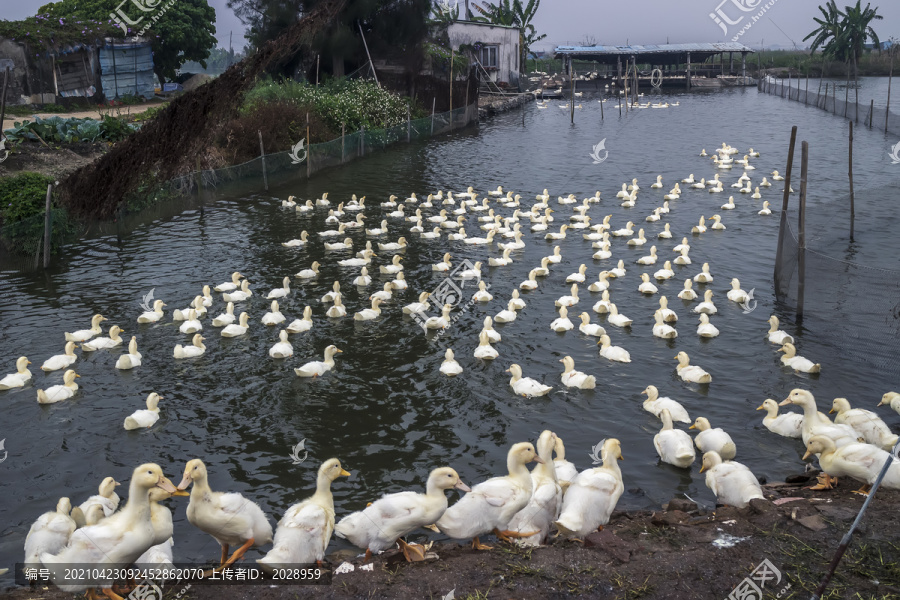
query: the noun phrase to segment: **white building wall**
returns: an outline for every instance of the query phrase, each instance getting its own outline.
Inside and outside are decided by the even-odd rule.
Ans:
[[[452,49],[458,49],[460,45],[472,45],[479,42],[485,45],[498,45],[498,67],[497,71],[489,70],[492,80],[496,82],[504,82],[514,86],[518,84],[520,41],[520,33],[518,29],[514,28],[462,21],[457,21],[448,26],[448,35]]]

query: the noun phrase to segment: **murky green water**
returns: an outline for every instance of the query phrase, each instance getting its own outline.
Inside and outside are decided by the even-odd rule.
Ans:
[[[586,469],[592,447],[608,436],[622,440],[626,491],[619,508],[654,507],[680,493],[712,503],[698,466],[683,471],[659,463],[651,441],[659,421],[642,410],[640,393],[649,383],[733,435],[741,459],[760,477],[775,480],[802,468],[800,443],[769,434],[755,409],[766,397],[781,399],[795,386],[809,387],[827,411],[833,396],[846,395],[854,405],[871,409],[896,382],[845,355],[813,331],[797,331],[801,353],[824,364],[820,377],[799,376],[781,369],[775,348],[765,341],[766,320],[774,311],[793,333],[792,317],[774,304],[771,279],[778,219],[756,215],[760,202],[736,193],[737,210],[720,211],[740,170],[723,175],[725,194],[687,189],[661,223],[642,222],[674,182],[688,175],[711,178],[715,171],[697,152],[726,143],[762,152],[752,179],[783,167],[792,123],[811,144],[810,202],[845,192],[844,123],[830,115],[750,89],[673,96],[679,107],[640,110],[620,119],[610,103],[601,122],[598,102],[585,96],[573,127],[555,102],[547,109],[511,113],[430,142],[405,145],[311,178],[241,195],[220,194],[200,211],[194,208],[140,225],[118,242],[114,236],[88,240],[45,273],[0,273],[0,372],[10,372],[17,355],[28,355],[36,375],[31,386],[1,394],[0,434],[9,456],[0,466],[0,567],[21,560],[24,537],[32,521],[64,494],[81,503],[106,475],[127,481],[134,466],[151,459],[175,479],[188,459],[200,457],[208,464],[213,489],[242,492],[262,506],[275,522],[289,505],[310,494],[319,462],[336,455],[354,475],[334,485],[338,516],[360,508],[382,493],[421,487],[433,466],[453,465],[469,485],[504,471],[507,447],[552,427],[566,442],[569,460]],[[483,317],[503,309],[510,293],[554,246],[523,224],[527,246],[508,267],[488,268],[485,261],[500,252],[456,242],[422,240],[399,220],[389,220],[391,241],[404,234],[412,243],[403,255],[409,290],[372,322],[327,319],[319,298],[340,280],[349,314],[369,305],[367,296],[384,285],[376,270],[372,287],[359,291],[350,284],[359,270],[335,265],[346,254],[324,251],[318,238],[305,250],[282,248],[281,241],[326,228],[323,210],[309,217],[279,208],[287,194],[345,200],[353,193],[367,196],[369,226],[379,223],[387,196],[474,187],[483,192],[500,184],[529,202],[545,187],[551,191],[557,226],[572,213],[554,200],[571,192],[582,198],[601,190],[603,201],[588,212],[596,223],[609,213],[615,229],[633,219],[652,240],[641,250],[613,241],[613,260],[593,261],[591,245],[575,230],[561,243],[563,259],[535,292],[522,293],[527,305],[514,323],[500,327],[499,360],[481,363],[472,357]],[[595,340],[572,331],[560,335],[549,330],[556,298],[569,292],[564,278],[586,262],[589,279],[623,258],[628,275],[611,283],[611,297],[634,322],[630,331],[606,326],[614,343],[631,351],[631,365],[599,359]],[[257,294],[238,308],[250,312],[252,328],[247,337],[224,339],[204,320],[208,351],[200,359],[175,361],[171,349],[188,340],[170,320],[171,309],[185,307],[204,285],[225,281],[234,269],[246,274]],[[495,300],[466,310],[440,340],[430,340],[399,308],[444,279],[430,268],[447,250],[456,262],[481,260]],[[130,372],[113,368],[120,349],[81,355],[75,365],[81,387],[74,399],[51,406],[38,406],[34,389],[60,383],[62,371],[46,374],[37,369],[48,356],[62,352],[64,331],[86,328],[97,311],[137,337],[145,364]],[[676,267],[676,278],[659,285],[680,317],[676,341],[663,341],[650,335],[658,298],[638,294],[639,273],[658,270],[633,264],[655,243],[663,261],[699,217],[720,212],[728,229],[692,238],[692,266]],[[322,263],[321,277],[306,284],[297,280],[281,311],[291,320],[313,306],[313,331],[292,337],[295,357],[282,361],[267,357],[278,331],[258,323],[269,306],[265,293],[316,259]],[[696,335],[697,318],[675,295],[705,260],[711,263],[720,337],[702,341]],[[897,177],[885,154],[895,141],[864,130],[857,131],[857,177],[873,186]],[[176,502],[175,560],[195,561],[219,556],[216,542],[186,522],[183,502]],[[149,431],[126,432],[121,423],[153,390],[163,395],[161,420]],[[548,397],[528,399],[512,394],[505,371],[511,363],[556,388]],[[314,380],[298,379],[291,369],[315,358],[331,343],[342,349],[333,372]],[[708,389],[685,384],[676,377],[674,355],[682,349],[714,376]],[[559,358],[567,355],[599,381],[593,392],[561,388]],[[137,325],[141,299],[151,289],[170,306],[164,324]],[[731,277],[739,277],[745,290],[754,289],[758,307],[748,315],[724,297]],[[614,193],[635,176],[642,187],[636,208],[621,208]],[[454,349],[465,373],[450,380],[437,372],[446,346]],[[305,438],[308,461],[293,466],[289,448]],[[600,295],[583,291],[578,308],[605,324],[590,308]],[[589,152],[603,138],[610,157],[593,165]],[[664,223],[672,225],[673,240],[655,240]],[[775,186],[762,194],[777,207],[782,196]],[[891,426],[900,425],[896,414],[878,409]],[[665,190],[649,189],[657,174],[663,176]],[[211,314],[219,314],[225,305],[217,295]],[[353,233],[356,246],[363,246],[365,234]]]

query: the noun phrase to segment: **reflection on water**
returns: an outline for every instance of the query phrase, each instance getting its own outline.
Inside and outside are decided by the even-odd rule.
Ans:
[[[839,394],[870,410],[893,382],[831,346],[814,331],[797,331],[801,354],[824,363],[822,376],[793,375],[781,369],[775,349],[765,341],[766,320],[774,311],[792,333],[791,317],[774,304],[771,283],[778,218],[757,216],[760,202],[735,193],[736,210],[721,211],[741,170],[724,172],[725,194],[687,189],[660,223],[643,221],[674,182],[690,174],[711,179],[711,164],[697,155],[727,142],[742,150],[751,146],[761,152],[753,180],[783,167],[791,124],[810,142],[810,200],[844,191],[844,124],[832,116],[745,88],[714,93],[676,95],[681,106],[601,116],[596,100],[585,96],[573,126],[559,107],[514,113],[426,143],[405,144],[344,167],[271,187],[221,193],[198,204],[86,240],[45,273],[0,272],[0,363],[5,374],[22,353],[33,361],[34,383],[24,389],[0,393],[8,458],[0,467],[0,563],[7,567],[21,558],[24,537],[32,521],[66,495],[81,503],[108,474],[125,481],[136,464],[153,459],[175,480],[189,458],[200,457],[208,464],[213,489],[239,491],[258,502],[273,519],[313,490],[315,471],[322,460],[337,455],[354,476],[333,486],[338,515],[361,508],[382,493],[421,487],[433,466],[452,465],[469,485],[504,470],[507,447],[550,427],[565,440],[569,459],[582,468],[589,466],[591,448],[608,436],[622,440],[626,489],[620,508],[653,507],[682,492],[709,504],[713,499],[695,465],[689,472],[659,464],[651,440],[661,424],[642,409],[640,391],[650,384],[733,435],[741,462],[771,481],[801,468],[799,443],[769,435],[754,409],[767,397],[782,399],[795,385],[810,388],[825,408]],[[527,248],[512,253],[512,266],[489,268],[485,259],[501,252],[455,242],[422,240],[408,232],[409,224],[389,219],[391,241],[404,234],[411,242],[403,262],[410,289],[384,306],[380,320],[327,319],[319,298],[340,280],[349,314],[370,305],[368,296],[386,282],[373,267],[373,286],[359,290],[350,284],[359,269],[336,266],[348,253],[325,252],[317,235],[305,249],[283,248],[280,242],[326,228],[324,210],[311,217],[280,209],[280,199],[292,193],[301,198],[366,196],[369,227],[380,222],[386,197],[468,187],[484,191],[502,185],[529,202],[546,187],[552,195],[557,228],[572,212],[554,199],[571,192],[582,198],[601,190],[603,201],[588,212],[595,223],[610,213],[615,229],[632,219],[651,241],[642,250],[614,240],[612,260],[592,261],[590,244],[573,230],[563,242],[549,243],[523,223]],[[572,331],[560,335],[549,330],[556,298],[569,292],[564,278],[586,262],[588,280],[623,258],[627,276],[611,281],[611,297],[634,322],[629,331],[607,326],[613,343],[631,351],[632,364],[613,363],[598,357],[596,340]],[[35,388],[60,383],[62,371],[45,374],[34,367],[63,349],[63,332],[84,328],[98,311],[137,337],[145,364],[129,372],[112,367],[120,349],[78,355],[79,391],[73,400],[47,407],[35,403]],[[226,281],[234,269],[246,275],[256,294],[236,309],[250,313],[251,330],[244,338],[224,339],[204,319],[207,353],[198,359],[174,361],[173,346],[189,341],[170,320],[171,310],[185,307],[204,285]],[[443,280],[430,268],[449,248],[454,262],[482,260],[494,301],[469,307],[443,336],[425,335],[399,308]],[[675,268],[677,278],[658,284],[679,316],[677,340],[661,340],[650,335],[658,298],[638,294],[639,273],[660,269],[633,264],[655,244],[662,260],[674,258],[671,249],[700,217],[720,213],[728,229],[691,238],[693,265]],[[480,363],[472,357],[483,318],[504,308],[511,292],[557,243],[564,257],[535,291],[521,294],[527,305],[513,324],[495,326],[503,336],[497,361]],[[313,306],[313,331],[291,337],[296,356],[282,361],[267,357],[278,331],[258,323],[269,306],[265,293],[316,260],[323,263],[318,280],[296,281],[280,309],[291,321]],[[696,336],[697,317],[675,295],[707,260],[715,277],[718,338],[703,341]],[[874,185],[886,180],[884,156],[890,140],[863,129],[857,133],[858,176]],[[218,557],[216,543],[186,523],[182,502],[176,501],[176,560],[187,561]],[[153,390],[162,395],[160,421],[150,430],[125,432],[121,423]],[[556,387],[548,397],[529,399],[512,394],[505,369],[515,361],[527,375]],[[320,356],[329,343],[342,348],[333,371],[316,379],[298,379],[291,369]],[[577,368],[598,377],[595,391],[568,390],[560,386],[560,357],[573,356]],[[674,370],[679,349],[714,375],[709,387],[681,383]],[[137,325],[141,299],[150,289],[168,304],[166,320],[157,325]],[[754,292],[759,307],[748,315],[724,297],[732,276]],[[635,176],[642,186],[635,209],[620,208],[615,192]],[[452,347],[465,373],[450,379],[437,372],[446,347]],[[308,461],[293,465],[291,447],[306,438]],[[603,138],[610,157],[597,166],[588,155]],[[572,318],[600,298],[583,289]],[[655,238],[666,222],[672,226],[673,240]],[[775,186],[762,194],[776,206],[781,196]],[[666,184],[663,190],[649,189],[658,174]],[[217,294],[211,317],[225,306]],[[379,253],[376,265],[388,262],[390,253]],[[352,233],[357,249],[365,234]],[[891,425],[898,417],[881,411]],[[476,234],[474,217],[466,231]]]

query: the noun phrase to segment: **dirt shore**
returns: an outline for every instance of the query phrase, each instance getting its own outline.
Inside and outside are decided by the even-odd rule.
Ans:
[[[362,570],[362,558],[344,553],[328,557],[333,569],[346,560],[355,566],[352,572],[335,575],[331,586],[193,585],[182,597],[196,600],[377,599],[445,599],[452,590],[455,600],[535,600],[576,598],[657,599],[723,599],[753,574],[765,559],[774,569],[762,586],[763,598],[808,598],[823,576],[841,539],[856,516],[865,498],[850,492],[852,482],[844,482],[834,491],[810,491],[807,475],[765,486],[766,501],[758,500],[745,510],[719,506],[715,512],[703,510],[686,499],[676,499],[660,512],[614,513],[610,524],[581,543],[556,540],[546,547],[526,550],[495,542],[495,550],[476,552],[458,543],[440,543],[430,549],[440,558],[411,564],[399,561],[396,551],[388,551],[372,561],[372,570]],[[900,491],[879,490],[823,598],[900,599]],[[0,594],[0,598],[15,600],[57,600],[73,596],[54,589],[13,589]],[[164,597],[170,600],[183,591],[183,584],[164,585]]]
[[[144,103],[132,105],[126,105],[115,107],[107,107],[81,111],[56,113],[42,112],[36,109],[33,115],[25,116],[17,116],[5,115],[2,126],[3,130],[14,127],[16,121],[20,122],[26,120],[33,121],[35,116],[43,118],[48,118],[56,116],[63,118],[84,118],[101,119],[104,115],[119,116],[137,115],[149,109],[164,105],[168,101],[152,101]]]

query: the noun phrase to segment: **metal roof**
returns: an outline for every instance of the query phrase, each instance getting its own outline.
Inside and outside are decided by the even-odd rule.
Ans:
[[[692,62],[700,61],[713,55],[725,52],[738,52],[753,53],[752,49],[740,43],[734,42],[723,42],[719,43],[694,43],[650,45],[631,45],[617,46],[609,45],[587,46],[559,46],[554,49],[554,57],[571,56],[601,62],[612,62],[622,56],[639,56],[656,63],[685,62],[687,53],[692,53]],[[683,56],[685,60],[678,59]],[[655,60],[650,60],[652,56]]]

